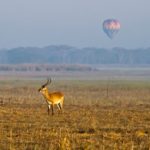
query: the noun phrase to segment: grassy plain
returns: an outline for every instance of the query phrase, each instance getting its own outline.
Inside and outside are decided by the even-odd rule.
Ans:
[[[47,116],[47,106],[43,98],[37,90],[43,82],[45,80],[26,80],[14,79],[8,80],[0,80],[0,149],[3,150],[75,150],[119,150],[146,150],[150,149],[150,81],[148,80],[92,80],[61,80],[53,81],[49,88],[52,91],[58,90],[62,91],[65,95],[64,110],[63,114],[58,114],[56,107],[55,110],[55,116]]]

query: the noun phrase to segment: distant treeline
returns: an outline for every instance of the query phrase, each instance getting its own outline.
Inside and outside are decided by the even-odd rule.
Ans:
[[[15,64],[32,63],[36,64],[37,63],[41,64],[39,63],[45,64],[43,63],[50,64],[83,64],[108,65],[112,64],[121,65],[145,65],[150,64],[150,48],[144,49],[145,48],[133,49],[116,48],[110,49],[89,47],[80,49],[75,47],[72,47],[64,45],[59,45],[61,46],[50,46],[42,48],[34,47],[20,47],[12,49],[6,50],[1,50],[0,53],[0,63],[3,64]]]
[[[39,71],[37,72],[44,71],[92,71],[96,70],[91,67],[87,65],[64,65],[58,64],[60,65],[46,64],[23,64],[11,65],[7,65],[1,64],[0,67],[0,71],[12,71],[17,72],[15,71],[19,72],[18,71],[24,72],[28,71],[35,72]]]

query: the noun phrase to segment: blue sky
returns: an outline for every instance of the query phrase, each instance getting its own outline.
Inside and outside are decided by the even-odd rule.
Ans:
[[[150,0],[11,0],[13,1],[7,0],[4,1],[0,0],[0,48],[12,48],[22,46],[38,46],[43,47],[49,45],[59,45],[64,44],[72,46],[81,47],[100,47],[109,48],[116,47],[133,48],[150,47],[150,10],[149,8],[150,4]],[[115,18],[121,22],[121,28],[119,32],[113,40],[109,39],[103,31],[102,26],[103,21],[108,18]]]

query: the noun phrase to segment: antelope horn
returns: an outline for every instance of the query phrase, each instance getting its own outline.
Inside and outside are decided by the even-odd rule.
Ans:
[[[44,87],[51,83],[51,78],[47,79],[47,82],[43,85],[41,86]]]

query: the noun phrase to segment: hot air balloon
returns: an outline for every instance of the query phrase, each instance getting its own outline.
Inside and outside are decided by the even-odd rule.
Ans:
[[[104,21],[103,24],[103,29],[104,31],[110,39],[113,39],[116,34],[117,34],[120,29],[120,24],[118,20],[114,19],[108,19]]]

